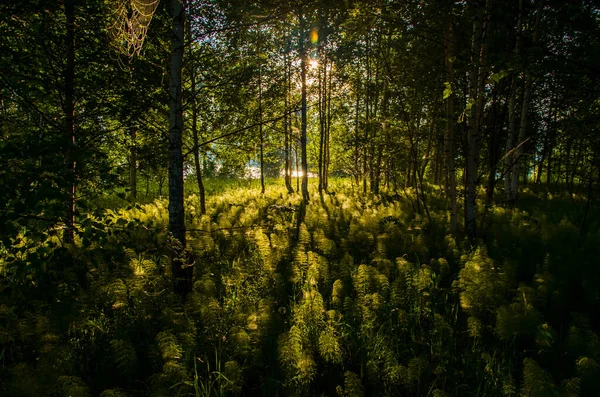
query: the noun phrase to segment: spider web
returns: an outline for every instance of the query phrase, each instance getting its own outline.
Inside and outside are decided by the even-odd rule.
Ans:
[[[130,57],[140,53],[151,21],[160,1],[161,0],[113,0],[113,22],[109,28],[112,38],[113,45],[118,52]]]

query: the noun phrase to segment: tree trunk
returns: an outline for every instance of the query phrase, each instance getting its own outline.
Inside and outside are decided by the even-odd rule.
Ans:
[[[323,189],[324,181],[324,152],[326,128],[326,115],[325,111],[326,103],[326,64],[324,60],[321,65],[320,69],[322,69],[323,77],[319,72],[318,81],[318,99],[319,123],[320,128],[319,141],[318,174],[318,191],[321,195]]]
[[[132,127],[130,132],[130,136],[132,141],[130,149],[130,155],[129,168],[130,176],[129,180],[130,188],[130,196],[134,201],[137,197],[137,158],[136,135],[136,129]]]
[[[302,171],[302,195],[304,203],[308,203],[309,199],[308,186],[308,175],[307,152],[307,96],[306,73],[306,67],[307,59],[306,61],[305,36],[305,22],[301,9],[300,11],[300,41],[301,71],[301,99],[302,103],[301,126],[301,135],[300,139]]]
[[[511,96],[509,102],[509,122],[508,135],[505,158],[504,162],[505,166],[505,197],[507,202],[513,203],[515,194],[513,192],[513,168],[515,164],[515,147],[518,143],[517,130],[517,104],[519,80],[517,74],[513,72],[511,87]],[[519,0],[519,7],[517,23],[515,54],[517,58],[520,56],[522,45],[523,1]]]
[[[489,170],[486,191],[486,209],[489,209],[494,203],[494,192],[496,180],[496,176],[499,154],[498,150],[499,144],[499,132],[503,123],[503,118],[500,112],[500,103],[497,98],[498,87],[501,83],[496,83],[496,87],[494,87],[491,108],[491,132],[488,143],[489,157]]]
[[[170,106],[169,117],[170,121],[169,140],[170,147],[169,152],[169,202],[168,206],[169,218],[169,231],[175,240],[173,247],[172,272],[175,292],[184,296],[191,291],[193,266],[187,266],[184,259],[186,244],[186,235],[184,209],[184,181],[182,144],[183,122],[182,99],[182,72],[184,48],[184,23],[185,19],[183,3],[179,0],[172,0],[173,19],[171,45],[170,94]]]
[[[555,135],[556,131],[556,126],[558,109],[556,107],[553,114],[552,131],[553,133],[549,140],[548,148],[547,161],[547,172],[546,185],[550,187],[551,181],[551,175],[552,167],[551,169],[554,140]]]
[[[191,73],[192,87],[191,91],[192,101],[192,135],[194,148],[193,152],[196,177],[199,194],[200,210],[202,215],[206,215],[206,203],[205,190],[202,177],[202,170],[199,153],[200,149],[199,135],[197,126],[198,116],[198,107],[196,97],[197,94],[196,89],[197,84],[196,77],[196,71],[195,64],[191,62]]]
[[[548,156],[550,142],[550,138],[552,125],[552,117],[553,109],[555,105],[554,101],[554,97],[551,97],[547,116],[546,121],[546,126],[541,156],[540,160],[538,164],[536,176],[536,184],[541,184],[542,177],[544,166],[545,161]]]
[[[388,133],[388,120],[389,114],[388,114],[390,94],[389,87],[388,79],[384,77],[384,84],[380,116],[382,121],[381,124],[381,133],[383,137],[387,137]],[[374,186],[372,189],[373,193],[379,194],[380,190],[381,178],[381,168],[382,164],[383,154],[384,145],[381,143],[377,145],[377,154],[375,168],[375,173]]]
[[[199,154],[199,136],[197,126],[197,109],[195,103],[192,110],[193,115],[192,126],[193,139],[193,143],[195,146],[194,155],[194,159],[196,175],[197,183],[199,191],[199,198],[201,214],[204,215],[206,214],[206,199],[205,190],[203,182],[202,171]]]
[[[511,200],[514,203],[518,197],[518,184],[520,167],[522,159],[521,158],[524,150],[523,143],[526,139],[529,114],[528,113],[531,100],[532,90],[532,77],[526,74],[524,84],[521,114],[517,144],[518,145],[515,149],[511,181],[511,187],[510,191],[512,195]],[[543,4],[543,0],[538,0],[538,5],[537,7],[533,41],[534,45],[539,41],[540,30],[539,29]],[[522,14],[523,0],[520,0],[519,4],[520,14]]]
[[[365,65],[366,72],[365,95],[365,123],[364,132],[363,155],[363,194],[366,195],[367,193],[368,164],[369,160],[370,136],[370,110],[371,102],[370,87],[371,81],[370,56],[370,40],[369,33],[367,33],[365,41],[366,41],[366,67]]]
[[[259,127],[260,149],[260,170],[261,190],[261,194],[265,193],[264,168],[264,140],[263,121],[262,98],[262,74],[261,67],[259,64],[259,75],[258,100],[259,122]]]
[[[300,145],[300,141],[299,136],[293,136],[293,163],[295,167],[296,179],[296,192],[301,193],[300,184],[300,165],[299,161]],[[299,119],[296,114],[293,119],[297,131],[300,131],[300,123]]]
[[[289,115],[290,109],[290,100],[289,96],[291,92],[291,62],[288,57],[286,52],[286,89],[284,97],[285,108],[284,121],[285,158],[285,169],[284,174],[285,184],[289,195],[295,192],[291,184],[292,174],[292,166],[291,162],[292,148],[292,140],[291,134],[292,130],[291,119]]]
[[[357,85],[356,93],[355,116],[355,131],[354,154],[354,163],[355,181],[357,186],[359,185],[360,173],[359,162],[360,164],[360,112],[360,79]]]
[[[582,136],[579,140],[579,142],[572,169],[571,175],[570,182],[568,182],[569,190],[570,194],[572,195],[574,191],[574,180],[576,176],[577,172],[580,168],[579,163],[581,159],[583,151],[583,147],[584,139]]]
[[[325,144],[324,174],[324,185],[323,187],[326,192],[328,191],[329,174],[330,156],[330,143],[331,122],[332,118],[331,107],[332,80],[333,69],[333,65],[332,63],[330,72],[328,76],[328,83],[329,87],[327,91],[327,108],[326,117],[327,123],[326,127]]]
[[[75,200],[76,178],[75,147],[75,126],[74,103],[75,67],[75,0],[65,0],[66,34],[65,38],[67,47],[65,77],[65,91],[64,102],[66,147],[67,177],[69,193],[67,202],[66,227],[64,234],[64,242],[69,243],[74,243],[75,219]]]
[[[524,145],[523,143],[526,138],[527,132],[527,122],[529,105],[531,98],[531,88],[532,82],[530,77],[526,75],[524,84],[522,105],[517,144],[518,145],[515,149],[511,181],[511,200],[514,204],[518,197],[519,174],[522,161],[522,157],[524,150]]]
[[[146,176],[145,193],[145,197],[147,198],[149,194],[149,193],[150,175],[148,171],[145,176]]]
[[[486,189],[486,194],[485,209],[481,221],[481,228],[484,239],[485,234],[491,223],[491,217],[488,217],[490,211],[495,203],[494,196],[495,186],[497,181],[496,176],[498,168],[500,155],[500,146],[499,141],[504,123],[507,107],[505,101],[505,106],[501,106],[501,102],[498,99],[498,93],[504,91],[506,86],[505,82],[498,82],[492,90],[492,96],[490,128],[491,132],[489,138],[488,144],[489,158],[489,170]]]
[[[476,198],[478,163],[478,158],[480,134],[480,124],[483,107],[483,94],[480,89],[482,82],[483,72],[481,69],[485,60],[485,37],[483,37],[485,30],[479,15],[474,18],[473,25],[471,56],[472,68],[470,72],[469,81],[469,104],[471,107],[469,111],[467,127],[467,151],[466,174],[465,219],[465,224],[466,234],[471,242],[474,240],[477,234],[476,225]],[[487,0],[485,13],[486,23],[490,13],[491,0]]]
[[[445,49],[446,53],[445,60],[446,70],[448,82],[451,86],[452,92],[446,100],[446,129],[444,139],[444,145],[446,169],[446,180],[445,185],[446,191],[446,195],[449,199],[450,223],[450,229],[451,233],[456,233],[457,229],[457,200],[456,187],[455,152],[455,129],[456,121],[455,108],[454,77],[453,59],[454,55],[454,37],[452,23],[448,23],[445,32]]]

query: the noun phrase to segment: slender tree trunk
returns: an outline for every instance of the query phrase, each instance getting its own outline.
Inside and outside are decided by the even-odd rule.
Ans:
[[[490,129],[491,131],[488,142],[489,158],[489,170],[486,191],[486,199],[485,210],[482,217],[481,224],[481,228],[484,239],[485,234],[491,223],[491,217],[488,217],[490,211],[495,204],[494,197],[495,186],[497,181],[496,178],[500,155],[500,146],[499,141],[507,109],[507,105],[501,107],[501,103],[498,99],[498,93],[505,89],[505,83],[501,82],[496,84],[492,91],[492,96]]]
[[[265,193],[264,167],[264,140],[263,121],[262,98],[262,75],[261,66],[259,66],[259,87],[258,100],[259,122],[259,127],[260,149],[260,170],[261,190],[261,194]]]
[[[300,179],[301,179],[300,175],[299,160],[299,156],[298,156],[300,149],[300,141],[299,139],[295,139],[295,159],[296,179],[296,191],[298,192],[302,191],[300,189]]]
[[[483,105],[482,100],[480,100],[480,79],[485,54],[485,41],[483,24],[480,16],[476,16],[473,21],[471,70],[469,78],[469,103],[471,106],[468,117],[467,130],[466,192],[465,201],[465,227],[468,238],[473,241],[477,235],[476,224],[476,198],[479,144],[480,136],[480,108],[482,111]],[[488,0],[486,6],[486,14],[488,13],[491,1]]]
[[[300,146],[301,146],[302,178],[302,196],[305,204],[309,202],[308,183],[307,145],[307,96],[306,73],[306,68],[307,58],[305,46],[305,22],[301,9],[300,11],[300,40],[301,68],[301,92],[302,110]]]
[[[509,102],[509,124],[505,160],[504,159],[505,167],[505,178],[504,182],[505,186],[505,197],[507,202],[513,203],[513,169],[516,157],[514,153],[517,139],[518,139],[517,122],[517,101],[519,89],[519,77],[513,74],[511,86],[511,96]]]
[[[130,132],[130,136],[132,141],[130,149],[130,153],[129,168],[130,176],[129,180],[130,188],[130,196],[134,201],[137,197],[137,153],[136,134],[136,130],[133,126]]]
[[[445,50],[446,52],[445,61],[447,77],[448,81],[451,86],[452,92],[446,99],[446,129],[444,137],[444,145],[446,168],[446,182],[445,180],[446,195],[449,199],[450,223],[450,229],[451,233],[456,233],[457,229],[457,205],[456,182],[455,157],[455,127],[456,123],[455,104],[456,96],[454,92],[454,71],[452,58],[454,58],[454,36],[452,23],[448,23],[445,32]]]
[[[370,58],[370,42],[369,33],[366,34],[366,69],[365,100],[365,129],[364,133],[363,156],[363,194],[366,195],[367,193],[368,164],[369,152],[369,147],[371,146],[370,137],[370,110],[371,102],[370,87],[371,81]]]
[[[384,84],[382,100],[380,116],[382,121],[380,126],[382,126],[381,131],[383,137],[387,137],[388,131],[388,119],[389,115],[388,113],[390,96],[388,79],[386,77],[384,80]],[[381,170],[383,154],[384,145],[380,143],[377,146],[377,154],[375,167],[375,171],[374,186],[372,190],[375,194],[379,194],[380,190],[381,178]]]
[[[196,84],[197,86],[196,77],[196,71],[195,66],[192,62],[191,67],[191,71],[192,87],[191,91],[192,99],[192,134],[194,149],[193,151],[195,168],[196,177],[198,188],[201,214],[206,215],[206,203],[205,190],[202,177],[202,169],[200,161],[200,157],[199,136],[197,124],[198,118],[198,107],[196,97]]]
[[[75,201],[76,179],[75,146],[75,125],[74,102],[75,68],[75,0],[65,0],[64,4],[66,20],[66,36],[65,38],[67,47],[65,77],[64,75],[65,87],[64,108],[65,118],[66,158],[68,172],[67,177],[69,189],[67,204],[66,227],[64,234],[64,239],[66,243],[73,243],[74,239],[75,223]]]
[[[192,126],[193,139],[195,147],[194,154],[194,159],[196,175],[197,183],[199,191],[199,197],[201,214],[204,215],[206,214],[206,201],[205,188],[203,182],[202,169],[200,161],[199,150],[199,136],[197,126],[197,111],[195,103],[192,111],[193,115]]]
[[[552,160],[552,154],[553,148],[551,144],[550,144],[548,148],[548,153],[546,165],[546,186],[550,186],[551,184]]]
[[[359,184],[360,170],[359,166],[361,149],[360,146],[360,99],[360,79],[358,85],[356,92],[355,118],[355,126],[354,159],[355,181],[358,187]]]
[[[572,194],[574,191],[574,180],[576,176],[576,174],[579,169],[579,163],[581,159],[583,151],[583,146],[584,140],[582,136],[579,140],[577,151],[572,169],[571,176],[569,184],[569,192]]]
[[[169,217],[169,231],[177,242],[174,246],[172,265],[172,272],[174,283],[174,288],[177,294],[185,295],[191,290],[193,266],[187,266],[182,258],[185,254],[186,242],[186,235],[184,209],[184,181],[182,144],[183,122],[182,99],[182,72],[184,49],[184,26],[185,16],[183,3],[179,0],[172,0],[173,19],[171,45],[170,96],[170,126],[169,141],[170,145],[169,156],[169,203],[168,207]]]
[[[330,156],[330,142],[331,122],[332,118],[331,107],[332,80],[333,70],[333,63],[331,69],[328,76],[328,85],[329,87],[327,91],[327,107],[326,118],[327,122],[325,140],[325,150],[324,173],[324,185],[323,187],[326,192],[328,191],[329,174]]]
[[[319,123],[320,128],[319,141],[318,173],[318,191],[321,195],[323,189],[324,181],[324,152],[326,128],[325,111],[326,101],[323,99],[326,98],[326,65],[323,61],[320,68],[323,75],[321,79],[321,74],[319,71],[318,82],[318,95],[319,99],[318,101]]]
[[[443,142],[439,137],[436,141],[435,156],[435,166],[433,172],[433,184],[438,185],[440,181],[440,166],[443,162],[442,157],[442,146]]]
[[[569,186],[569,176],[570,166],[571,154],[573,143],[573,139],[571,136],[567,138],[566,147],[566,154],[561,157],[564,158],[564,188],[567,190]],[[562,164],[560,164],[561,168],[562,170]],[[560,175],[557,177],[560,178]]]
[[[511,199],[514,203],[518,197],[518,184],[520,167],[522,159],[521,158],[524,150],[523,143],[526,140],[529,113],[529,109],[532,93],[532,82],[533,80],[531,75],[526,75],[524,83],[522,105],[518,139],[517,143],[518,145],[515,150],[513,165],[510,191],[512,195]],[[541,13],[543,6],[543,0],[538,0],[538,5],[537,7],[533,41],[534,45],[539,41],[540,30],[539,29],[541,18]],[[520,15],[522,11],[523,0],[520,0],[519,4],[520,10]]]
[[[493,90],[493,94],[491,108],[491,131],[488,142],[489,152],[489,170],[486,191],[486,208],[490,208],[494,202],[494,192],[496,180],[496,176],[499,153],[498,154],[499,140],[499,136],[498,125],[502,126],[502,121],[499,108],[500,104],[497,98],[497,88],[498,82]]]
[[[146,178],[145,193],[145,197],[147,198],[149,194],[150,175],[150,174],[148,173],[150,172],[146,173]]]
[[[555,136],[558,110],[555,108],[554,110],[552,124],[552,135],[549,140],[548,148],[547,161],[547,171],[546,186],[550,186],[551,182],[552,160],[553,148]]]
[[[285,104],[284,126],[285,146],[285,170],[284,175],[286,187],[289,195],[295,192],[291,184],[292,174],[292,166],[291,162],[292,150],[292,128],[291,117],[289,116],[291,85],[291,62],[288,57],[286,52],[286,81]]]
[[[417,182],[418,168],[418,158],[417,149],[415,144],[413,134],[414,136],[413,130],[407,121],[407,125],[409,134],[410,154],[412,166],[411,168],[414,175],[414,183],[411,185],[415,187],[416,201],[416,207],[415,209],[418,214],[421,214],[421,206],[420,187]],[[412,180],[412,176],[409,178]]]
[[[530,77],[526,75],[524,84],[522,105],[518,139],[517,144],[518,145],[515,149],[511,181],[511,201],[515,203],[518,197],[519,174],[521,165],[523,160],[522,158],[524,150],[524,145],[523,143],[526,138],[527,132],[527,122],[529,105],[531,98],[531,88],[532,82]]]
[[[536,184],[541,184],[542,177],[544,166],[545,161],[548,156],[550,142],[550,138],[552,125],[552,115],[554,106],[555,106],[553,97],[550,97],[550,103],[549,108],[546,120],[546,127],[544,136],[544,140],[542,150],[542,154],[540,160],[538,164],[536,178]]]
[[[519,89],[519,79],[516,73],[513,72],[511,87],[511,96],[509,102],[509,121],[508,136],[504,163],[505,167],[505,197],[508,203],[513,203],[515,194],[513,192],[513,169],[516,157],[514,152],[515,147],[518,143],[517,118],[517,112]],[[520,55],[522,47],[523,2],[523,0],[519,0],[519,6],[516,37],[515,55],[518,59]]]

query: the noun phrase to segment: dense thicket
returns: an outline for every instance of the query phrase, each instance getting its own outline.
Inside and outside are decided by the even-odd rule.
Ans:
[[[600,219],[597,198],[600,179],[600,8],[592,0],[349,1],[9,0],[0,3],[0,359],[0,392],[9,395],[420,395],[591,396],[600,393],[599,290]]]

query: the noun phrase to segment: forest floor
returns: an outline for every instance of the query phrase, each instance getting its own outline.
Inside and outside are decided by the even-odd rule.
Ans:
[[[300,195],[288,195],[282,183],[271,184],[262,196],[255,182],[248,188],[237,183],[209,185],[207,214],[202,216],[196,194],[186,197],[187,246],[194,254],[194,289],[185,299],[171,292],[170,261],[174,252],[166,231],[168,216],[165,198],[119,207],[117,199],[104,200],[102,208],[82,219],[75,245],[63,246],[57,233],[49,230],[42,237],[24,232],[2,251],[0,275],[0,394],[12,396],[46,395],[59,396],[287,395],[370,396],[592,396],[600,393],[600,343],[598,339],[600,312],[600,217],[597,208],[587,206],[585,198],[526,188],[521,192],[518,208],[478,206],[480,239],[473,243],[450,231],[442,187],[429,184],[425,190],[429,216],[418,213],[412,189],[366,196],[346,180],[334,180],[327,194],[319,195],[313,187],[304,222],[297,223]]]

